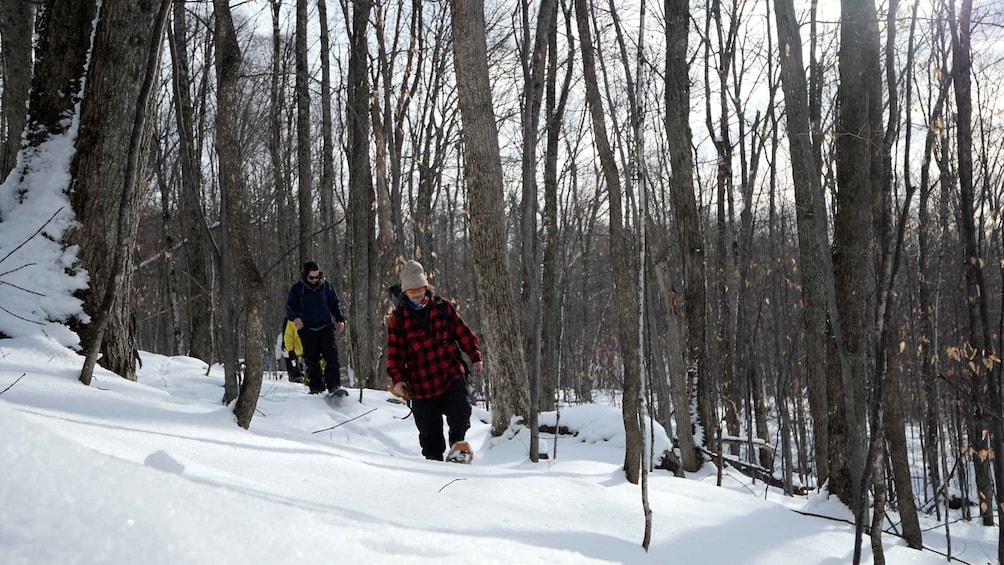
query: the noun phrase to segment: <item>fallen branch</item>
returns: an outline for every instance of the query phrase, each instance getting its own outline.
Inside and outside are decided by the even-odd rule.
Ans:
[[[443,490],[452,484],[456,482],[466,480],[466,478],[458,478],[451,481],[442,487],[440,488],[438,492],[442,492]]]
[[[727,465],[735,469],[739,472],[751,478],[759,480],[771,486],[783,489],[785,486],[783,481],[774,476],[772,472],[764,467],[729,457],[722,457],[719,460],[719,454],[710,451],[702,447],[697,448],[715,461],[721,460],[723,464]],[[802,495],[806,495],[812,492],[812,488],[804,486],[793,486],[793,494]]]
[[[6,392],[19,382],[25,375],[25,373],[21,373],[23,374],[19,377],[12,383],[2,391],[0,391],[0,395],[4,394]]]
[[[355,417],[330,427],[312,432],[312,434],[320,433],[325,431],[329,431],[347,423],[351,422],[377,410],[378,409],[374,408],[366,412]]]

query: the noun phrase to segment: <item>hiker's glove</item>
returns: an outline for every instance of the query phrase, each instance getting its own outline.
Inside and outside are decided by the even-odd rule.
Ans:
[[[483,369],[483,361],[479,361],[472,364],[472,369],[474,373],[481,373]]]
[[[406,401],[410,400],[410,395],[406,383],[402,381],[395,383],[390,387],[390,391],[393,395]]]

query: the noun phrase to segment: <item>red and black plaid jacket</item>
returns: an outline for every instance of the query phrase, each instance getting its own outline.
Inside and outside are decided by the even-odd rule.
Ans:
[[[408,383],[410,396],[416,399],[425,399],[441,395],[453,381],[465,375],[458,348],[468,355],[473,364],[482,360],[477,337],[448,300],[433,295],[425,308],[428,309],[428,329],[422,325],[418,314],[402,303],[390,318],[388,324],[387,366],[389,375],[394,383],[404,381]]]

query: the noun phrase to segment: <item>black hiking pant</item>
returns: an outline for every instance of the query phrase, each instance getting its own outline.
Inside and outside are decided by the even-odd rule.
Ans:
[[[325,388],[330,392],[340,387],[340,367],[333,323],[322,328],[314,329],[304,327],[298,331],[303,347],[303,359],[306,371],[310,379],[310,393],[324,392]],[[325,364],[322,379],[321,375],[320,361],[323,357]]]
[[[442,395],[426,399],[412,399],[412,408],[423,456],[428,459],[442,461],[447,445],[444,440],[443,429],[443,418],[445,414],[449,430],[449,444],[465,440],[465,435],[470,426],[471,406],[468,402],[465,379],[461,377],[454,380]]]

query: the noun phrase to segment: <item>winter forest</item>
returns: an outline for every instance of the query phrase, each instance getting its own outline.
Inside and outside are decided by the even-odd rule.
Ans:
[[[518,421],[537,433],[539,412],[614,396],[624,414],[626,478],[642,486],[656,458],[691,473],[712,460],[796,494],[824,488],[853,510],[858,531],[881,557],[880,527],[887,507],[900,513],[899,533],[914,547],[922,543],[918,514],[947,520],[950,510],[1000,532],[1004,478],[1001,359],[1004,331],[1004,5],[994,0],[695,0],[633,1],[327,0],[6,0],[0,3],[2,61],[0,333],[11,338],[42,332],[87,355],[79,380],[88,385],[95,363],[135,380],[138,351],[190,356],[226,366],[223,398],[241,427],[250,427],[263,381],[283,371],[275,352],[287,291],[305,260],[316,260],[341,296],[349,323],[338,347],[355,387],[386,390],[383,350],[398,266],[412,257],[423,263],[436,290],[452,300],[481,338],[487,367],[475,383],[497,436]],[[674,454],[652,454],[645,424],[651,417],[673,433]]]

